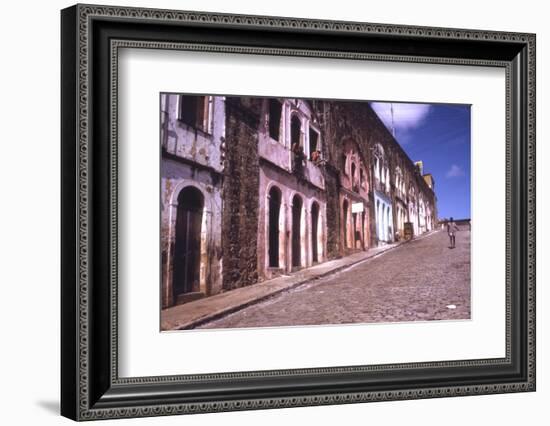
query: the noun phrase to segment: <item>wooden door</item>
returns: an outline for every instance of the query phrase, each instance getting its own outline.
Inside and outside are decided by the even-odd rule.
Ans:
[[[197,189],[193,187],[187,187],[182,190],[178,197],[178,202],[176,224],[176,233],[174,257],[173,272],[173,293],[175,301],[180,294],[194,292],[198,292],[200,288],[200,263],[201,241],[201,232],[204,198],[201,192]]]
[[[293,199],[292,212],[292,267],[301,267],[301,220],[302,204],[302,200],[299,196],[295,195]]]
[[[268,234],[269,238],[268,245],[268,249],[269,267],[279,267],[279,220],[281,201],[281,192],[274,186],[269,193],[269,207]]]
[[[319,208],[318,204],[314,202],[312,205],[311,214],[312,238],[312,262],[318,262],[318,230]]]

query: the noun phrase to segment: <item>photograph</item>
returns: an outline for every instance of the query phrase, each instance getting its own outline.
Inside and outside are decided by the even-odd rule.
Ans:
[[[160,331],[385,323],[471,319],[471,105],[459,104],[407,102],[402,100],[355,100],[184,93],[160,93]]]
[[[494,14],[494,5],[456,8],[451,15],[433,7],[386,7],[382,4],[330,10],[274,2],[270,8],[187,5],[183,11],[166,4],[124,6],[88,4],[64,5],[56,24],[46,26],[60,56],[44,91],[60,85],[58,119],[40,113],[29,122],[28,100],[41,90],[18,93],[34,79],[18,79],[9,109],[24,121],[12,127],[19,133],[36,119],[45,121],[38,134],[60,133],[60,150],[51,149],[42,137],[34,138],[47,155],[32,151],[40,164],[58,176],[60,203],[40,189],[36,205],[57,206],[59,260],[50,262],[60,274],[61,292],[46,291],[59,300],[35,298],[49,309],[58,305],[59,344],[43,371],[52,372],[62,416],[77,421],[202,414],[252,417],[255,425],[275,409],[321,406],[337,420],[345,417],[350,405],[368,403],[368,410],[387,423],[388,411],[401,413],[394,422],[419,418],[426,425],[426,403],[438,423],[450,413],[496,412],[500,424],[519,423],[543,398],[536,387],[541,371],[537,369],[536,166],[536,76],[545,75],[536,47],[548,39],[541,13],[528,20],[532,7]],[[16,144],[11,177],[31,177],[29,185],[11,185],[25,198],[36,185],[37,167],[21,168]],[[21,225],[34,221],[8,220],[20,246],[14,253],[27,253],[30,239],[20,237]],[[42,283],[45,267],[29,267],[28,256],[20,256],[14,277],[27,269],[40,272],[30,283]],[[16,215],[35,213],[27,201],[13,204]],[[461,425],[473,421],[475,416],[454,419]],[[520,408],[502,401],[527,401]],[[35,49],[39,60],[49,50]],[[41,336],[27,352],[35,353]],[[50,246],[55,237],[39,239]]]

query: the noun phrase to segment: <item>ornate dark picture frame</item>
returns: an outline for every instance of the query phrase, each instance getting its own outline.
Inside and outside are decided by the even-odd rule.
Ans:
[[[75,420],[83,420],[239,410],[528,391],[535,391],[535,35],[527,34],[284,18],[83,5],[76,5],[61,12],[62,88],[62,185],[62,274],[61,303],[62,337],[61,414]],[[325,368],[175,376],[122,378],[118,377],[117,279],[117,52],[120,47],[171,49],[370,60],[502,67],[506,72],[506,315],[506,354],[505,358],[422,363],[352,366],[329,366]]]

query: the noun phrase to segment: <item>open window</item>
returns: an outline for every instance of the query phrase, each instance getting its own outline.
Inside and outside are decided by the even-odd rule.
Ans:
[[[301,122],[298,116],[294,115],[292,115],[291,122],[291,145],[294,149],[300,147],[303,149],[301,142]]]
[[[341,157],[341,167],[344,174],[347,175],[346,164],[347,159],[345,154],[342,154]]]
[[[280,130],[282,111],[282,104],[276,99],[269,99],[269,136],[273,139],[278,141],[280,137]]]
[[[179,99],[179,120],[189,126],[209,134],[209,98],[205,96],[181,95]]]
[[[304,161],[306,158],[302,141],[302,124],[300,118],[296,115],[292,115],[290,122],[290,135],[291,149],[293,153],[293,171],[299,175],[303,175],[304,169]]]
[[[309,129],[309,146],[310,160],[316,163],[320,160],[319,134],[316,130],[311,127]]]
[[[358,188],[356,182],[356,167],[355,163],[352,163],[351,166],[351,180],[352,190],[356,192],[358,192]]]

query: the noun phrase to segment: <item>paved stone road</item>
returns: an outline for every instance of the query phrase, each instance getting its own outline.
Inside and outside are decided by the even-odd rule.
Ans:
[[[198,328],[223,328],[358,323],[466,319],[470,318],[470,231],[464,230],[457,233],[455,249],[450,249],[447,234],[441,231],[403,245],[380,256],[366,261],[348,269],[298,287],[220,319],[205,324]],[[447,305],[455,305],[451,310]]]

